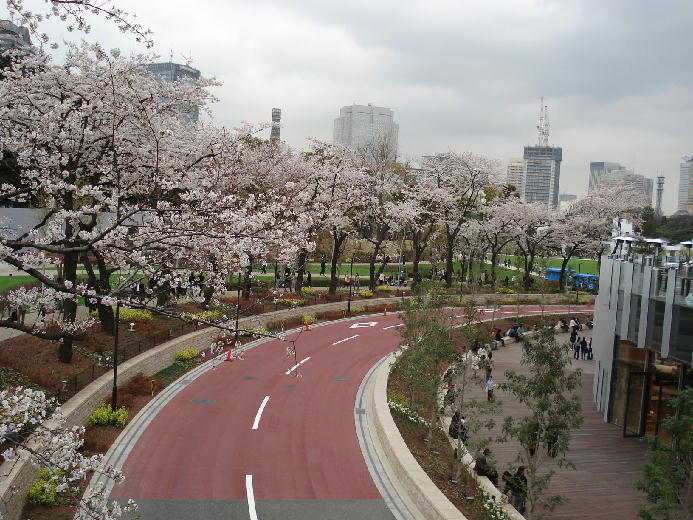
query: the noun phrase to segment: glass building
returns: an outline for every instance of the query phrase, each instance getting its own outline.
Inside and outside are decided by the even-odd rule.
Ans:
[[[662,420],[675,412],[668,403],[682,388],[693,384],[693,372],[691,366],[693,347],[693,266],[688,257],[654,255],[618,254],[602,257],[599,295],[595,303],[593,345],[596,368],[593,390],[593,397],[605,420],[622,427],[624,436],[655,436],[667,442],[667,434],[661,427]]]
[[[159,81],[169,83],[177,81],[192,83],[196,82],[200,77],[200,71],[190,66],[171,62],[166,62],[162,63],[151,63],[146,65],[146,70],[150,73]],[[186,105],[181,107],[181,118],[193,121],[197,121],[199,116],[199,107],[192,105]]]

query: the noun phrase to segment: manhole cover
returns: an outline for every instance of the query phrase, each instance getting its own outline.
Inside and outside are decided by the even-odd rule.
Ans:
[[[361,415],[366,413],[366,410],[362,408],[356,408],[355,411],[356,414]]]
[[[203,398],[194,398],[196,399],[192,399],[192,403],[197,404],[202,404],[206,405],[215,403],[217,401],[213,399]]]
[[[285,387],[290,389],[294,389],[298,387],[298,385],[286,385]]]
[[[257,378],[255,377],[250,376],[246,376],[241,379],[246,380],[257,380]]]
[[[348,381],[349,379],[345,377],[341,376],[336,376],[331,378],[331,379],[337,381]]]

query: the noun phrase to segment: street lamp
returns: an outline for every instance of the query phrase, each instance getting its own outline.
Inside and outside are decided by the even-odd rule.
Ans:
[[[352,252],[350,267],[350,281],[349,285],[348,308],[348,313],[351,314],[351,304],[353,292],[353,270],[354,252]],[[361,244],[359,241],[357,252],[360,252],[361,248]]]
[[[117,373],[118,359],[119,329],[120,301],[118,298],[116,305],[115,316],[114,350],[113,355],[113,381],[111,401],[111,410],[115,413],[117,406]]]

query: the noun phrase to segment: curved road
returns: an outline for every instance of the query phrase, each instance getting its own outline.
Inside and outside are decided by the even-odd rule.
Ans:
[[[392,514],[376,487],[359,444],[354,417],[357,394],[364,376],[381,358],[395,349],[399,342],[398,315],[364,317],[315,327],[311,331],[291,334],[287,338],[296,340],[296,367],[293,355],[287,356],[288,343],[275,340],[263,343],[247,351],[244,361],[222,362],[185,386],[160,410],[137,440],[122,468],[127,480],[113,488],[111,497],[115,499],[133,498],[138,504],[143,519],[196,519],[205,520],[228,519],[375,520],[408,517],[408,512]],[[516,314],[513,307],[495,313],[498,319]],[[523,307],[522,314],[541,313],[538,307]],[[552,312],[563,312],[567,307],[551,307]],[[484,318],[491,318],[490,312],[484,312]]]

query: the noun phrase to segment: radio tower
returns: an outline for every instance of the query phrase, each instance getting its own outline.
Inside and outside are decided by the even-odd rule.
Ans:
[[[661,209],[662,205],[662,199],[664,186],[665,178],[664,176],[656,176],[656,199],[655,212],[658,217],[661,217],[662,213]]]
[[[542,95],[541,99],[539,119],[539,124],[537,125],[538,135],[539,141],[538,142],[539,146],[549,147],[549,125],[548,106],[544,104],[544,100]]]

